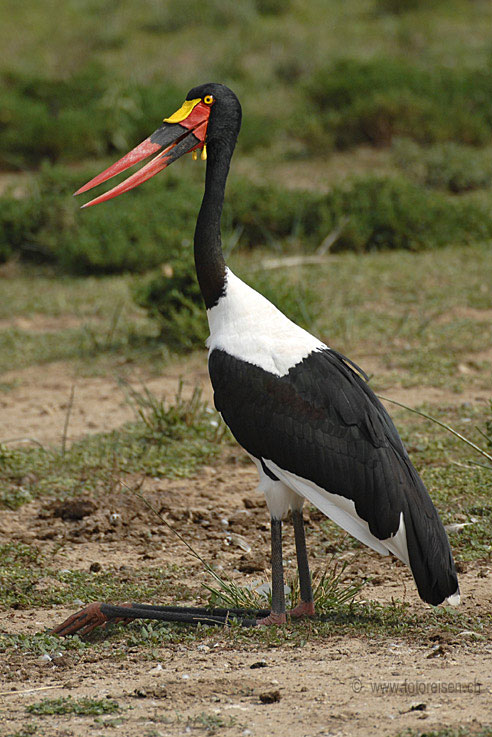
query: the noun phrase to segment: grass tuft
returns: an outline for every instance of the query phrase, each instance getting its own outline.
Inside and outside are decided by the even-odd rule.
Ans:
[[[347,583],[345,579],[347,563],[339,564],[333,557],[324,571],[313,576],[313,596],[317,613],[322,615],[344,607],[351,604],[365,583]],[[259,593],[257,588],[240,586],[231,581],[220,581],[218,586],[203,584],[209,595],[209,603],[211,607],[223,607],[240,608],[252,611],[263,609],[271,605],[271,590],[266,593]],[[290,607],[295,607],[300,601],[299,579],[295,578],[289,585],[290,593],[288,597]]]
[[[86,697],[74,699],[70,696],[68,697],[60,697],[56,699],[45,699],[40,702],[27,706],[26,709],[29,713],[39,715],[56,715],[73,714],[79,716],[109,714],[121,711],[118,703],[110,699],[93,699]]]

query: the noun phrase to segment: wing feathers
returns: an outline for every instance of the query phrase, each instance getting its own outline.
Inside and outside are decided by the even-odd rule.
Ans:
[[[392,540],[390,549],[410,564],[422,599],[437,604],[457,591],[457,578],[445,531],[423,483],[413,467],[391,419],[368,385],[339,355],[328,349],[314,351],[282,376],[276,376],[256,365],[247,363],[220,349],[213,349],[209,357],[209,368],[213,386],[216,406],[238,441],[250,454],[288,475],[291,481],[283,480],[364,542],[378,550],[386,549],[384,541]],[[347,502],[352,504],[355,516],[347,511]],[[402,514],[406,533],[401,533]],[[330,494],[329,504],[323,494]]]

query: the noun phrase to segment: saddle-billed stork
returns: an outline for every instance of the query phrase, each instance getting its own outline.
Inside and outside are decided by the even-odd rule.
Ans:
[[[292,510],[299,575],[301,602],[290,614],[296,617],[315,614],[305,539],[302,509],[305,499],[358,539],[383,555],[392,553],[410,567],[421,599],[435,606],[444,602],[458,605],[460,597],[456,572],[446,532],[424,485],[414,467],[388,414],[367,383],[367,377],[355,364],[289,320],[275,306],[233,274],[225,263],[221,245],[221,218],[226,181],[241,122],[241,106],[235,94],[223,84],[208,83],[190,90],[182,107],[131,152],[77,191],[83,193],[154,153],[158,154],[123,182],[83,206],[93,206],[133,189],[190,151],[207,161],[205,189],[193,239],[196,273],[206,307],[210,329],[208,363],[216,407],[238,441],[256,464],[271,517],[272,610],[256,620],[244,620],[244,624],[276,625],[286,620],[282,555],[282,519]],[[188,615],[178,608],[130,605],[130,609],[97,603],[71,617],[54,631],[60,633],[87,632],[111,617],[150,618],[186,620]],[[224,621],[224,612],[215,611],[206,621]],[[188,610],[198,621],[204,610]]]

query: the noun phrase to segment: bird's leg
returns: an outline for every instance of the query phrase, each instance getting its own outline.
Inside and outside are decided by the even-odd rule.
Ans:
[[[285,624],[286,620],[286,615],[284,585],[284,579],[282,555],[282,520],[271,517],[271,552],[272,574],[272,606],[270,614],[263,618],[257,620],[257,625]]]
[[[290,613],[293,617],[313,616],[315,612],[310,572],[309,568],[305,536],[304,522],[303,518],[302,509],[292,509],[292,517],[294,529],[299,578],[300,593],[301,601]]]
[[[98,627],[104,627],[109,622],[127,624],[133,620],[142,619],[186,623],[196,625],[200,624],[211,625],[229,625],[233,619],[245,627],[252,627],[257,625],[257,615],[268,615],[267,610],[263,610],[254,617],[254,613],[238,609],[223,609],[217,608],[210,610],[198,607],[190,607],[149,605],[137,603],[118,605],[94,602],[68,618],[51,632],[60,636],[75,635],[85,636]]]

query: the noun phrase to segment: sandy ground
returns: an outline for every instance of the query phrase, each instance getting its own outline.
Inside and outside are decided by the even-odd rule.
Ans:
[[[309,737],[316,735],[365,737],[369,734],[392,737],[408,728],[425,731],[445,726],[466,725],[470,734],[480,726],[491,724],[492,645],[486,638],[477,640],[465,631],[456,635],[432,630],[423,638],[350,636],[318,637],[314,630],[303,647],[286,644],[276,648],[235,640],[222,628],[212,637],[196,642],[156,647],[152,653],[130,646],[116,657],[112,643],[102,652],[87,651],[44,663],[36,656],[9,651],[0,666],[0,735],[19,734],[26,724],[37,724],[36,734],[60,736],[114,733],[145,736],[203,734]],[[117,495],[93,501],[94,510],[80,521],[58,518],[52,502],[35,501],[16,511],[0,510],[0,542],[11,540],[33,543],[48,556],[52,569],[86,569],[95,562],[121,576],[122,566],[164,567],[173,562],[186,567],[185,582],[200,595],[204,572],[178,540],[137,500]],[[242,583],[268,579],[269,525],[265,503],[255,491],[256,473],[239,450],[227,450],[219,463],[202,469],[195,479],[146,481],[145,494],[197,548],[202,555]],[[76,387],[67,440],[117,426],[134,415],[115,379],[76,377],[69,365],[55,364],[47,366],[15,373],[16,387],[1,396],[0,438],[31,436],[43,443],[60,442],[72,385]],[[373,576],[360,596],[388,603],[393,596],[409,603],[411,612],[423,610],[407,570],[395,560],[382,558],[367,550],[344,552],[350,578]],[[123,709],[119,714],[103,716],[29,716],[25,710],[29,704],[66,695],[114,698]],[[484,561],[469,565],[460,577],[464,600],[462,611],[489,617],[492,605],[491,565]],[[0,632],[33,633],[60,622],[77,608],[57,606],[50,609],[0,611]],[[162,377],[145,381],[152,391],[172,397],[182,376],[188,392],[199,382],[210,399],[204,356],[197,356],[187,363],[168,366]],[[451,403],[486,399],[471,386],[468,394],[446,396],[444,391],[391,390],[392,397],[412,404],[424,401]],[[330,543],[323,537],[317,512],[308,513],[307,536],[314,569],[322,564]],[[293,571],[294,551],[292,531],[286,526],[285,557]],[[246,539],[254,548],[248,555],[229,539],[231,532]],[[108,516],[116,510],[121,516],[121,526],[110,525]],[[274,703],[262,703],[260,696],[273,692]],[[209,730],[203,723],[208,714]],[[136,384],[146,376],[135,376]]]

